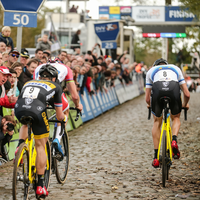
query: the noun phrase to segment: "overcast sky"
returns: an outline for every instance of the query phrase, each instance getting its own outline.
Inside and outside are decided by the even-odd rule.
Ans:
[[[99,6],[115,6],[119,5],[124,6],[133,6],[140,5],[142,4],[131,3],[134,1],[130,0],[119,0],[119,3],[116,3],[115,0],[88,0],[86,4],[86,9],[90,10],[89,15],[94,19],[98,19],[99,14]],[[52,8],[58,7],[62,7],[62,12],[66,12],[66,1],[64,0],[62,1],[46,1],[44,5],[47,7]],[[148,0],[143,2],[145,3],[141,5],[157,5],[155,6],[163,5],[161,6],[165,5],[165,0]],[[79,5],[79,10],[77,11],[81,12],[82,8],[83,10],[85,9],[85,5],[84,1],[80,2],[81,1],[71,1],[70,4],[70,8],[74,3],[75,7],[77,5]],[[172,0],[172,5],[175,6],[179,5],[178,0]]]

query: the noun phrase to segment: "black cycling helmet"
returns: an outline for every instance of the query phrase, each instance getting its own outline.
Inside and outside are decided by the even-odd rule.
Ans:
[[[160,64],[161,63],[165,63],[165,65],[168,65],[168,63],[165,59],[161,58],[157,60],[156,60],[153,65],[154,66],[156,66]]]
[[[49,73],[50,77],[51,78],[56,77],[56,80],[58,76],[58,72],[56,68],[49,64],[46,64],[42,66],[39,71],[39,75],[42,77],[47,77],[49,77],[44,75],[44,76],[43,75],[43,74],[45,71]]]

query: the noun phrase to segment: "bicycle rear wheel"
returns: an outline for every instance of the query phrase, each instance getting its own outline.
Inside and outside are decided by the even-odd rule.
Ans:
[[[166,154],[166,132],[164,129],[162,139],[162,184],[164,188],[165,186],[165,185],[167,177],[167,169]]]
[[[27,145],[24,143],[22,143],[19,147],[15,160],[13,174],[13,184],[12,186],[13,200],[21,199],[26,200],[28,199],[30,184],[28,176],[29,170],[29,153]]]
[[[5,165],[3,164],[7,163],[7,159],[6,161],[5,159],[0,157],[0,166]]]
[[[65,183],[67,177],[69,164],[69,143],[68,132],[67,134],[65,130],[64,133],[61,139],[60,144],[61,144],[64,155],[63,160],[61,161],[57,160],[59,159],[54,158],[53,157],[54,161],[55,172],[58,183],[63,184]]]
[[[45,169],[44,178],[44,187],[45,185],[47,189],[48,189],[50,181],[51,169],[51,149],[49,139],[46,144],[47,156],[47,164]]]

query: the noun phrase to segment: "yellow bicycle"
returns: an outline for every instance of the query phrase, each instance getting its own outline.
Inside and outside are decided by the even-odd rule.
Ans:
[[[13,183],[12,187],[13,199],[15,200],[20,199],[27,200],[29,195],[30,196],[35,196],[35,192],[37,184],[37,177],[36,168],[35,163],[36,165],[36,157],[37,153],[34,144],[34,136],[32,132],[31,134],[31,128],[33,119],[31,116],[27,117],[23,116],[20,120],[23,124],[27,124],[28,126],[28,138],[25,142],[20,145],[18,151],[16,155],[13,173]],[[47,156],[47,164],[45,169],[44,180],[44,185],[48,188],[50,180],[51,168],[51,150],[49,141],[48,140],[45,147],[45,151]],[[43,198],[38,198],[41,199]]]
[[[172,164],[172,150],[171,146],[172,138],[172,133],[170,123],[170,116],[169,109],[170,98],[166,97],[164,97],[160,99],[162,101],[163,105],[164,115],[161,132],[159,145],[158,150],[157,158],[159,161],[160,165],[162,168],[162,184],[164,188],[167,180],[169,179],[169,171],[170,167]],[[187,110],[186,108],[182,108],[185,112],[185,120],[187,120]],[[148,119],[150,119],[151,112],[151,108],[149,108],[149,114]],[[162,147],[162,152],[161,150]]]

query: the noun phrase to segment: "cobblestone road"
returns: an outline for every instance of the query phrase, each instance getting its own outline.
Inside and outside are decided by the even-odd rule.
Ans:
[[[120,200],[131,199],[185,199],[196,200],[200,198],[200,123],[197,119],[200,115],[200,93],[191,93],[190,109],[187,123],[183,119],[183,115],[181,118],[182,123],[180,132],[178,138],[178,142],[181,153],[181,158],[174,161],[170,171],[170,178],[166,184],[166,188],[162,188],[161,177],[161,169],[155,169],[151,166],[153,155],[153,147],[151,133],[152,121],[147,121],[147,109],[144,100],[144,95],[117,107],[101,116],[85,124],[77,130],[69,133],[70,141],[70,164],[68,176],[66,183],[62,185],[57,184],[56,178],[52,175],[49,189],[50,193],[47,199],[52,200],[70,199],[71,200],[109,200],[116,199]],[[0,199],[12,199],[11,195],[12,187],[12,162],[5,167],[0,169]]]

